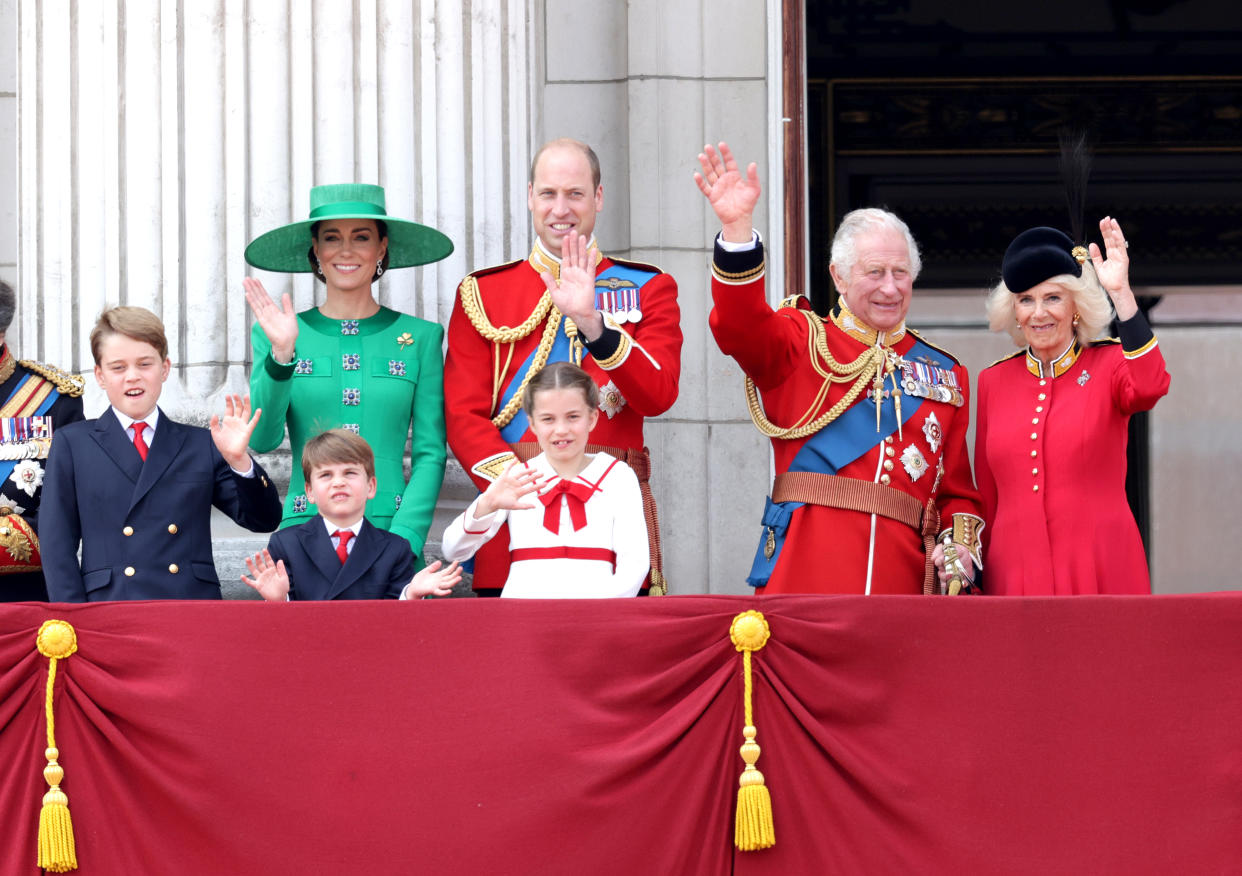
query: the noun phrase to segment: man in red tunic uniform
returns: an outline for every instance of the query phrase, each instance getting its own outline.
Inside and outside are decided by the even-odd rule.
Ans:
[[[813,314],[805,297],[795,295],[774,311],[765,298],[763,248],[751,220],[760,192],[755,164],[743,176],[725,143],[698,156],[704,172],[694,177],[722,223],[714,253],[710,325],[721,351],[735,358],[746,374],[751,414],[758,428],[772,439],[777,475],[765,509],[759,547],[748,580],[763,593],[935,593],[937,579],[952,592],[969,585],[980,562],[980,508],[965,443],[969,417],[967,369],[904,326],[920,263],[918,250],[905,224],[893,214],[873,209],[855,211],[844,218],[834,240],[830,270],[841,299],[827,319]],[[944,541],[952,545],[946,569]]]
[[[539,452],[520,406],[523,385],[549,361],[578,362],[600,385],[601,415],[591,435],[592,445],[626,461],[638,474],[643,490],[651,546],[653,587],[663,588],[654,506],[648,486],[649,464],[643,438],[643,419],[666,412],[677,399],[682,338],[675,280],[653,266],[606,257],[599,250],[592,230],[604,203],[598,159],[589,145],[564,138],[543,145],[532,164],[527,198],[537,240],[528,258],[472,273],[461,282],[449,326],[445,369],[447,438],[450,448],[481,490],[516,457],[527,459]],[[502,533],[476,555],[474,587],[481,594],[498,594],[508,572],[508,536]],[[562,274],[563,249],[568,253]]]

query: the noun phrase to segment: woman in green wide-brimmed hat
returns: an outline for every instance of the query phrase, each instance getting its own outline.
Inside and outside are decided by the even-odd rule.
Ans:
[[[257,318],[252,331],[253,366],[250,386],[253,404],[265,412],[250,441],[256,452],[276,450],[288,428],[293,464],[281,527],[303,523],[317,513],[306,497],[300,457],[306,440],[329,428],[347,428],[368,440],[375,453],[377,492],[367,505],[366,516],[375,525],[408,539],[420,567],[425,563],[423,549],[443,475],[446,455],[443,404],[442,326],[380,306],[371,286],[386,270],[432,263],[448,256],[454,249],[449,239],[436,229],[386,215],[384,189],[371,184],[316,185],[310,192],[310,218],[266,232],[250,243],[244,254],[249,265],[269,271],[313,272],[326,288],[321,305],[296,314],[289,293],[278,306],[256,278],[244,278],[247,301]],[[412,427],[413,432],[410,481],[404,479],[403,452]]]

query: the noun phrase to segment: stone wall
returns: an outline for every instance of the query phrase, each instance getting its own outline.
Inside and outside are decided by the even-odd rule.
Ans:
[[[249,369],[249,317],[241,293],[244,244],[263,230],[305,215],[310,185],[356,179],[386,185],[391,212],[438,226],[458,245],[451,259],[427,268],[393,272],[377,286],[383,303],[445,323],[458,279],[469,270],[519,257],[531,246],[525,175],[534,146],[554,136],[576,136],[595,145],[602,161],[606,204],[597,229],[604,251],[657,264],[678,278],[685,340],[680,400],[648,427],[669,577],[674,592],[742,592],[770,473],[769,452],[745,412],[740,371],[716,349],[707,329],[712,215],[691,181],[703,143],[727,138],[743,161],[757,160],[766,187],[757,222],[767,240],[782,240],[781,16],[779,0],[632,0],[628,3],[581,3],[574,0],[461,0],[259,3],[224,0],[71,4],[68,0],[0,0],[0,78],[0,273],[19,287],[19,314],[9,338],[21,355],[88,371],[87,330],[105,303],[137,303],[157,310],[169,326],[176,369],[164,406],[178,418],[203,423],[224,392],[244,389]],[[1174,386],[1152,419],[1153,577],[1161,592],[1232,588],[1241,548],[1224,534],[1238,510],[1236,429],[1239,382],[1231,379],[1242,328],[1235,289],[1173,290],[1156,315]],[[1007,351],[1007,341],[985,333],[976,293],[918,293],[910,322],[964,358],[973,373]],[[243,555],[266,542],[224,523],[217,529],[221,577],[235,581]],[[474,494],[468,479],[451,459],[431,540]],[[316,302],[310,277],[259,274],[274,295],[291,290],[300,309]],[[781,298],[786,266],[769,250],[771,299]],[[103,395],[88,380],[87,414],[103,409]],[[275,472],[288,472],[288,453],[264,459]]]

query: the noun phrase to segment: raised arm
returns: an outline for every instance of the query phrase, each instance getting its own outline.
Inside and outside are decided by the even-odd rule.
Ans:
[[[753,212],[761,193],[756,163],[749,163],[745,177],[739,170],[739,166],[728,145],[722,141],[716,149],[707,144],[698,156],[702,171],[694,174],[696,184],[707,200],[721,223],[723,240],[730,243],[745,243],[753,240]]]

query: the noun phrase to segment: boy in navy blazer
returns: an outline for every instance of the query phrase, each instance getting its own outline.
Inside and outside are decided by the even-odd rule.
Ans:
[[[374,527],[364,516],[366,502],[376,494],[375,459],[367,440],[346,429],[331,429],[311,439],[304,446],[302,464],[308,498],[318,506],[318,516],[272,534],[267,549],[245,562],[253,578],[242,575],[242,580],[269,601],[357,599],[414,599],[430,595],[447,596],[462,575],[456,563],[442,569],[438,560],[415,574],[414,556],[406,538]]]
[[[251,415],[249,397],[226,396],[226,416],[212,415],[210,429],[174,422],[156,406],[171,367],[163,324],[156,315],[141,307],[115,307],[103,311],[90,335],[96,377],[112,406],[98,418],[71,424],[55,431],[45,474],[40,519],[40,538],[50,602],[73,602],[180,598],[221,599],[221,591],[212,556],[210,509],[214,505],[250,531],[269,532],[279,524],[282,508],[277,491],[260,465],[250,457],[246,448],[261,411]]]

